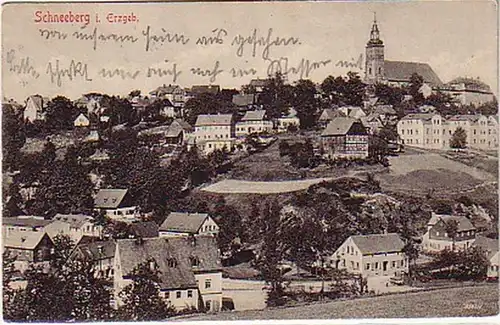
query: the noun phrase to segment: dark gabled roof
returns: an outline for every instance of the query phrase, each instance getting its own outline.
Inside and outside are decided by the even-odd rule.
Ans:
[[[179,124],[182,128],[183,130],[187,132],[191,132],[193,131],[193,127],[186,121],[182,119],[176,119],[171,123],[174,124]]]
[[[322,133],[321,136],[331,136],[346,135],[354,124],[357,123],[362,123],[358,120],[353,118],[345,117],[337,117],[330,121],[330,122]]]
[[[93,217],[85,215],[79,214],[68,214],[70,215],[62,214],[56,214],[53,219],[62,222],[70,224],[70,227],[75,228],[79,228],[87,222],[89,221],[93,221]]]
[[[146,221],[144,222],[135,222],[130,225],[130,227],[129,231],[137,237],[146,238],[158,237],[159,235],[159,228],[155,221]]]
[[[75,253],[71,255],[77,254],[86,259],[94,261],[98,260],[114,258],[116,249],[116,242],[113,240],[109,240],[105,241],[94,241],[78,244],[75,249]]]
[[[125,239],[117,241],[117,249],[121,263],[122,272],[125,276],[131,272],[137,265],[146,261],[151,258],[154,258],[159,268],[160,273],[160,286],[162,290],[186,288],[196,288],[197,286],[194,275],[194,271],[208,271],[221,269],[220,259],[215,238],[211,237],[199,237],[195,238],[179,237],[172,238],[162,237],[157,238],[135,239]],[[191,267],[190,258],[195,258],[199,261],[199,265],[195,268]],[[169,261],[174,262],[175,266],[169,265]]]
[[[384,114],[395,115],[397,114],[395,110],[393,109],[393,105],[377,105],[372,109],[372,113],[379,114],[379,115]]]
[[[333,109],[329,108],[328,109],[324,109],[319,119],[321,121],[328,121],[333,119],[337,117],[345,117],[345,114],[341,111],[337,109]]]
[[[232,101],[236,106],[243,107],[249,106],[255,104],[255,94],[236,94],[232,96]]]
[[[30,231],[22,232],[12,231],[7,236],[3,236],[3,247],[8,248],[31,250],[37,247],[44,237],[48,236],[45,232],[37,231]]]
[[[160,231],[185,232],[185,233],[196,234],[204,222],[208,217],[208,213],[193,213],[171,212],[167,217],[160,227]]]
[[[255,110],[251,111],[247,111],[241,120],[242,121],[260,121],[264,120],[266,114],[266,110]]]
[[[16,226],[37,227],[44,227],[51,223],[53,221],[49,220],[46,220],[28,216],[24,216],[26,217],[3,217],[2,220],[2,224],[5,225]]]
[[[464,231],[474,230],[476,229],[469,219],[466,217],[462,215],[433,215],[431,219],[428,224],[430,225],[438,223],[440,220],[444,222],[443,223],[447,224],[449,222],[453,220],[457,222],[458,226],[457,231],[461,232]],[[434,220],[432,219],[435,218]]]
[[[384,68],[385,78],[390,81],[405,82],[409,82],[412,74],[415,73],[423,77],[424,82],[430,84],[434,86],[438,86],[442,85],[442,81],[440,80],[438,76],[433,70],[427,63],[408,62],[400,61],[389,61],[385,60],[384,63]]]
[[[383,234],[361,235],[351,236],[351,238],[362,254],[370,254],[381,253],[398,252],[402,251],[405,244],[404,243],[398,234],[394,233],[388,234]]]
[[[191,87],[191,93],[194,94],[198,94],[207,93],[216,94],[220,92],[220,86],[218,85],[195,85]]]
[[[171,85],[165,86],[167,85],[163,85],[150,92],[151,95],[162,96],[166,94],[172,94],[177,90],[183,90],[177,85]]]
[[[95,208],[118,208],[125,197],[128,191],[127,189],[100,189],[95,198],[94,203]]]
[[[232,118],[233,118],[232,114],[212,114],[214,115],[206,114],[201,114],[203,115],[198,115],[195,126],[200,126],[221,125],[230,125],[232,122]]]
[[[44,105],[45,98],[39,95],[32,95],[28,97],[27,101],[31,100],[31,101],[34,105],[36,108],[36,109],[41,111],[43,109]]]

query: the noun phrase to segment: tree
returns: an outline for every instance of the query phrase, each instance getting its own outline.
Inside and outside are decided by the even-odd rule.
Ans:
[[[315,124],[317,120],[318,114],[319,103],[315,96],[316,94],[316,85],[310,80],[306,80],[302,79],[297,81],[294,87],[294,92],[293,105],[297,112],[297,116],[300,121],[300,127],[303,129],[308,129],[312,128]]]
[[[298,142],[294,144],[290,147],[289,153],[290,159],[292,165],[298,168],[304,168],[313,167],[314,163],[313,158],[314,160],[314,155],[312,143],[310,139],[308,139],[303,143]]]
[[[3,167],[5,171],[10,171],[17,170],[19,161],[21,160],[21,154],[20,149],[22,148],[26,141],[25,129],[22,118],[22,114],[16,110],[14,106],[9,104],[4,104],[2,107],[2,139]]]
[[[414,102],[417,107],[422,105],[424,101],[424,97],[420,90],[424,83],[424,78],[416,73],[413,73],[410,78],[410,81],[408,87],[407,85],[408,92],[412,97]]]
[[[458,227],[459,225],[458,221],[454,220],[449,220],[445,222],[446,226],[445,228],[448,235],[452,240],[452,250],[455,251],[455,242],[458,231]]]
[[[264,237],[262,248],[256,262],[258,268],[261,272],[264,279],[270,286],[266,302],[267,306],[278,306],[284,304],[283,295],[284,295],[283,276],[280,266],[283,256],[283,249],[282,242],[279,230],[280,226],[281,207],[276,199],[271,202],[267,202],[262,212],[263,220],[261,232]]]
[[[77,109],[69,99],[63,96],[57,96],[48,102],[46,112],[46,119],[45,119],[47,127],[51,130],[54,131],[64,130],[72,128],[74,119],[77,117],[78,113]]]
[[[275,75],[267,79],[264,86],[262,91],[258,98],[258,104],[262,105],[266,111],[267,116],[272,119],[280,117],[288,112],[288,107],[292,104],[293,92],[293,86],[285,84],[285,80],[283,74],[277,72]]]
[[[160,295],[160,273],[157,262],[154,258],[151,258],[136,266],[129,275],[132,283],[126,286],[119,294],[120,298],[122,299],[123,305],[119,307],[118,316],[121,320],[136,321],[156,321],[163,320],[171,316],[175,313],[175,309],[169,305]]]
[[[186,121],[192,125],[194,125],[199,114],[215,114],[219,113],[224,114],[231,114],[235,112],[236,108],[232,101],[228,101],[221,98],[220,95],[209,93],[201,93],[194,97],[189,99],[186,103],[184,107],[186,114]]]
[[[467,143],[467,135],[464,129],[460,127],[458,127],[454,132],[450,141],[450,147],[456,149],[463,149],[466,147]]]
[[[335,78],[333,76],[329,76],[322,82],[321,87],[322,91],[328,96],[332,104],[339,105],[361,106],[363,101],[364,93],[365,95],[366,85],[362,81],[358,74],[351,71],[347,73],[346,79],[340,76]]]

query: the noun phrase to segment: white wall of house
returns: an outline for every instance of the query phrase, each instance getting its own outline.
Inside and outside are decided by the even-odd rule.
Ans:
[[[199,308],[198,303],[198,290],[195,288],[188,289],[168,290],[161,290],[161,294],[165,299],[169,301],[172,306],[176,308],[178,311],[192,307]]]
[[[272,132],[273,128],[273,123],[270,121],[260,120],[262,121],[246,121],[238,122],[236,125],[236,136],[239,137],[245,136],[254,133],[268,132]]]
[[[124,222],[136,220],[135,219],[139,216],[138,215],[137,207],[133,206],[134,207],[127,207],[112,209],[103,209],[105,213],[106,216],[113,220],[126,221]]]
[[[497,253],[490,258],[490,264],[488,268],[487,275],[489,277],[494,277],[498,278],[500,273],[499,272],[500,257],[500,253],[499,252],[495,252]]]
[[[221,310],[222,304],[222,272],[215,272],[213,273],[201,273],[195,274],[196,281],[205,307],[210,311],[216,312]]]

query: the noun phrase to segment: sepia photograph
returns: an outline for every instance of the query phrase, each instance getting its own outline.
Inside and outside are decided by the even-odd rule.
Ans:
[[[90,322],[288,320],[417,319],[467,317],[491,322],[499,312],[499,230],[498,7],[496,1],[411,1],[115,2],[4,2],[1,17],[2,273],[2,317],[5,322]]]

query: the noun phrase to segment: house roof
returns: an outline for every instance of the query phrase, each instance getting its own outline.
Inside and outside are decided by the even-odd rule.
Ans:
[[[207,219],[208,215],[207,213],[193,213],[171,212],[167,217],[160,227],[160,231],[164,231],[185,232],[194,234],[198,232],[204,221]]]
[[[330,122],[322,133],[321,136],[331,136],[344,135],[348,133],[354,123],[361,123],[357,120],[352,118],[346,117],[337,117],[330,121]]]
[[[396,113],[397,112],[393,109],[393,105],[377,105],[373,108],[372,113],[379,114],[390,114],[395,115]]]
[[[191,132],[193,128],[188,122],[182,119],[176,119],[171,123],[174,124],[178,124],[182,127],[184,131]]]
[[[39,95],[32,95],[28,97],[27,101],[31,100],[36,109],[41,111],[43,109],[44,103],[45,98]]]
[[[253,105],[255,102],[255,94],[236,94],[232,96],[232,101],[236,106],[245,107],[251,105]]]
[[[471,78],[467,77],[458,77],[449,82],[444,86],[446,87],[450,87],[455,88],[453,87],[459,85],[463,84],[466,90],[473,90],[487,92],[491,92],[491,90],[490,86],[478,79]]]
[[[252,79],[249,84],[254,87],[265,87],[268,81],[268,79]]]
[[[349,117],[356,118],[359,116],[366,116],[366,114],[362,108],[361,107],[353,106],[343,106],[338,109],[340,110]]]
[[[436,114],[432,113],[416,113],[414,114],[409,114],[404,116],[401,120],[422,120],[427,121],[432,119]]]
[[[181,90],[181,88],[177,85],[164,85],[157,87],[157,88],[149,93],[149,94],[153,95],[160,96],[167,94],[172,94],[177,90]]]
[[[79,228],[85,224],[87,222],[93,221],[94,219],[93,217],[81,214],[56,214],[53,219],[59,221],[70,224],[71,228]]]
[[[405,244],[397,233],[390,233],[388,234],[357,235],[350,237],[363,255],[364,254],[386,253],[391,252],[398,252],[402,250]]]
[[[151,258],[154,258],[160,270],[160,286],[162,290],[188,288],[196,288],[197,286],[194,275],[194,271],[191,266],[190,258],[196,257],[199,262],[198,270],[217,270],[221,268],[217,246],[214,238],[208,237],[187,238],[183,237],[170,238],[162,237],[157,238],[135,239],[125,239],[117,241],[117,249],[121,263],[122,274],[127,275],[139,264],[144,262]],[[169,262],[175,262],[175,266],[169,265]]]
[[[126,195],[128,191],[127,189],[101,189],[97,194],[94,200],[94,206],[97,208],[118,208],[121,203]]]
[[[191,93],[195,94],[208,93],[215,94],[219,93],[220,89],[220,86],[218,85],[195,85],[191,87]]]
[[[266,110],[255,110],[251,111],[247,111],[241,120],[242,121],[260,121],[264,120],[266,112]]]
[[[341,111],[337,109],[333,109],[329,108],[328,109],[324,109],[319,119],[320,120],[324,120],[328,121],[333,119],[337,117],[345,117],[345,114]]]
[[[3,217],[2,220],[2,224],[5,225],[16,226],[37,227],[44,227],[51,223],[53,221],[49,220],[39,219],[38,217],[28,216],[25,216],[21,217]]]
[[[100,260],[105,259],[114,258],[116,249],[116,242],[113,240],[109,240],[105,241],[93,241],[85,243],[78,244],[76,248],[75,253],[77,252],[81,254],[85,258],[92,260]]]
[[[412,74],[415,73],[423,77],[424,82],[436,86],[442,85],[442,81],[440,80],[438,76],[433,70],[427,63],[408,62],[400,61],[389,61],[385,60],[384,63],[384,68],[385,78],[391,81],[409,82]]]
[[[155,221],[146,221],[144,222],[135,222],[130,224],[130,228],[129,229],[131,233],[138,237],[147,238],[158,237],[159,235],[159,228]]]
[[[214,115],[206,114],[201,114],[203,115],[198,115],[195,126],[201,126],[220,125],[230,125],[232,122],[232,114],[212,114]]]
[[[480,117],[481,119],[482,115],[454,115],[447,117],[448,122],[449,121],[464,121],[477,122]]]
[[[476,229],[469,219],[462,215],[447,215],[435,214],[433,213],[428,223],[428,226],[432,226],[434,225],[441,220],[446,224],[448,222],[452,220],[458,222],[458,231],[463,231],[474,230]]]
[[[479,247],[485,251],[489,259],[495,255],[499,250],[499,240],[497,239],[492,239],[487,237],[481,236],[477,236],[473,244],[474,246]]]
[[[45,232],[35,231],[28,231],[26,232],[10,232],[8,236],[3,236],[3,243],[4,247],[8,248],[12,248],[23,249],[31,250],[37,247],[40,242],[45,236],[49,236]]]

